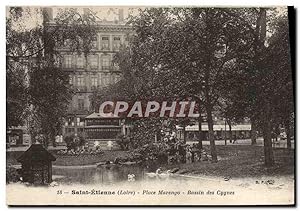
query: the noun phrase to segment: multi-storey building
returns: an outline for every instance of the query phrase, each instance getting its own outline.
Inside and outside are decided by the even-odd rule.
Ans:
[[[76,134],[85,136],[91,146],[99,144],[99,139],[108,142],[115,139],[117,133],[122,133],[121,120],[113,121],[105,121],[105,124],[98,124],[100,120],[95,121],[95,119],[102,119],[93,112],[91,104],[91,98],[94,92],[104,87],[115,83],[120,80],[122,74],[118,66],[113,63],[113,58],[116,52],[118,52],[122,45],[127,45],[129,36],[132,32],[131,26],[125,25],[123,17],[123,10],[119,9],[119,20],[109,21],[105,20],[97,22],[95,25],[97,33],[93,40],[92,47],[87,56],[76,52],[71,52],[67,45],[58,47],[62,58],[61,66],[63,70],[68,72],[70,77],[69,80],[75,92],[70,103],[67,116],[63,130],[63,135],[66,136]],[[113,130],[113,136],[103,136],[104,131],[109,131]],[[48,12],[51,16],[53,14],[48,8]],[[97,124],[92,125],[93,122],[97,122]]]

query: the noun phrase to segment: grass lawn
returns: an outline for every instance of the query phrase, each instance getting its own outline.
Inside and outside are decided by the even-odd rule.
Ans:
[[[229,176],[233,178],[243,177],[262,176],[277,176],[294,175],[294,150],[280,149],[274,149],[275,162],[276,162],[275,166],[268,168],[264,166],[263,146],[247,146],[237,145],[235,146],[216,146],[219,160],[217,163],[212,163],[209,161],[190,163],[192,164],[174,164],[170,166],[164,166],[168,169],[175,168],[179,168],[178,173],[182,174],[199,175],[217,177],[227,177]],[[209,153],[209,146],[204,147]]]

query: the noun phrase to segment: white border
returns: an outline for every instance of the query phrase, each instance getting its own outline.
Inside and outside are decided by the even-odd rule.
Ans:
[[[253,0],[249,1],[233,0],[229,1],[215,0],[200,1],[194,0],[171,0],[173,1],[157,0],[148,1],[142,0],[128,0],[124,1],[116,0],[83,0],[75,0],[69,1],[53,0],[49,1],[33,0],[29,1],[19,0],[10,1],[6,0],[2,0],[0,10],[0,28],[1,26],[0,37],[1,42],[0,49],[1,54],[0,61],[1,66],[0,77],[1,81],[0,96],[1,103],[0,104],[1,117],[0,126],[1,142],[0,146],[1,152],[1,163],[3,167],[0,175],[0,206],[1,210],[7,210],[5,195],[5,168],[6,164],[5,155],[6,150],[5,146],[6,110],[6,103],[5,99],[6,95],[6,86],[5,79],[6,81],[5,60],[5,6],[10,5],[43,5],[52,6],[57,5],[61,6],[65,5],[82,6],[86,5],[91,6],[95,5],[100,6],[129,6],[140,6],[144,5],[163,6],[173,5],[180,6],[184,5],[197,6],[276,6],[280,6],[289,5],[298,8],[299,4],[299,0],[285,0],[287,1],[279,0]],[[298,36],[299,23],[299,19],[296,12],[297,34]],[[295,61],[299,61],[299,53],[296,53],[297,57]],[[299,121],[297,121],[297,131],[299,131]],[[299,84],[299,74],[297,74],[297,80]],[[299,164],[299,156],[297,156],[297,164]],[[54,208],[57,210],[61,210],[66,208]],[[297,50],[299,47],[299,41],[297,42]],[[298,170],[297,175],[299,179],[299,171]],[[39,210],[44,208],[35,208]],[[286,210],[289,208],[280,208]],[[104,210],[108,208],[100,208]],[[257,210],[261,210],[264,208],[260,208]],[[298,94],[296,99],[299,99]],[[298,179],[297,184],[300,184]],[[158,208],[159,210],[164,208]],[[299,191],[297,195],[299,196]]]

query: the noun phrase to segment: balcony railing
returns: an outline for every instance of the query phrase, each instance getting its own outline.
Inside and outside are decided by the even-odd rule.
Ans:
[[[103,85],[99,85],[95,86],[91,86],[91,91],[101,90],[103,87]]]
[[[110,46],[108,46],[104,45],[106,46],[101,46],[101,50],[106,51],[110,51]]]
[[[113,68],[113,66],[102,66],[102,70],[112,70]]]
[[[89,64],[89,69],[93,70],[97,70],[98,69],[98,65],[92,65],[94,66],[90,65]]]
[[[89,109],[88,110],[85,106],[84,108],[76,108],[78,109],[74,108],[73,111],[73,113],[76,114],[88,114],[90,112]]]
[[[62,69],[66,69],[69,70],[73,68],[73,66],[71,65],[67,65],[63,64],[62,66],[61,64]]]
[[[91,85],[91,91],[94,91],[98,89],[98,86],[93,85],[92,87]]]

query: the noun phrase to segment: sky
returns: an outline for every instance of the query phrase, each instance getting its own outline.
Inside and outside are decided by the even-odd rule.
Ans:
[[[79,13],[83,13],[83,8],[87,8],[94,14],[98,17],[97,21],[101,21],[103,20],[110,21],[114,21],[119,19],[119,9],[123,10],[124,17],[125,21],[127,19],[129,15],[134,15],[138,14],[138,9],[142,7],[105,7],[85,6],[83,7],[72,7],[77,9]],[[42,18],[40,10],[41,7],[36,6],[34,7],[24,6],[23,9],[24,10],[23,15],[20,20],[19,18],[14,24],[14,28],[17,28],[22,31],[23,30],[27,30],[37,26],[37,25],[41,25],[42,21]],[[61,6],[57,7],[52,7],[53,9],[53,17],[55,18],[57,14],[60,10],[66,9],[71,7],[64,7]],[[8,16],[9,7],[7,7],[6,10],[6,16]]]
[[[119,9],[123,9],[124,18],[125,22],[129,15],[134,16],[138,14],[140,8],[144,10],[145,6],[141,7],[136,6],[110,7],[90,6],[86,6],[76,7],[72,6],[72,8],[76,8],[79,13],[83,13],[83,8],[87,8],[97,17],[97,21],[104,21],[102,20],[110,21],[114,21],[119,19]],[[21,31],[30,29],[37,26],[42,24],[42,20],[41,11],[39,6],[24,6],[23,8],[24,10],[23,17],[14,23],[14,27]],[[64,7],[62,6],[53,6],[53,17],[55,18],[58,12],[63,9],[71,8],[71,6]],[[284,14],[287,10],[286,7],[277,7],[275,11],[276,16]],[[7,6],[6,11],[10,10]],[[8,12],[5,13],[8,15]]]

